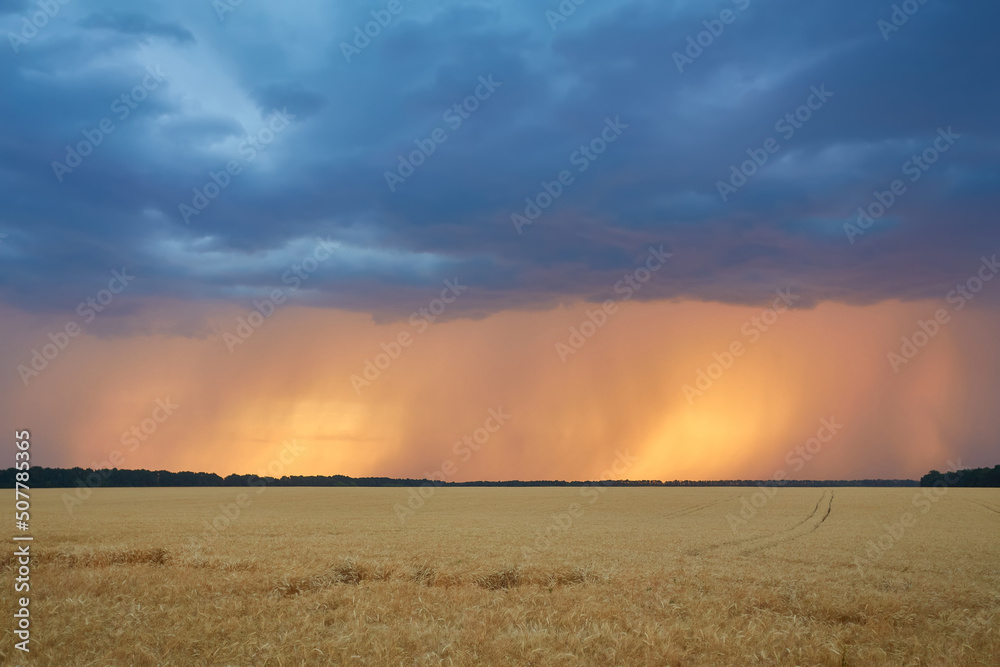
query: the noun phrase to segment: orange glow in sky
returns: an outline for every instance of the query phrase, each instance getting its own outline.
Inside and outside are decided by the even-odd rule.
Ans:
[[[305,449],[286,469],[284,473],[424,477],[454,463],[449,479],[594,479],[614,462],[618,451],[636,457],[624,476],[634,479],[768,478],[781,469],[798,478],[915,477],[959,455],[966,465],[987,464],[989,435],[996,432],[998,418],[987,398],[996,386],[998,359],[987,356],[968,357],[963,350],[989,347],[969,344],[996,325],[996,315],[969,310],[960,314],[896,374],[885,357],[940,304],[887,302],[863,307],[830,304],[784,312],[752,341],[745,327],[762,308],[690,302],[625,303],[564,362],[556,352],[595,304],[578,304],[549,311],[503,312],[479,320],[457,319],[432,325],[420,334],[405,320],[375,325],[369,315],[290,306],[277,313],[231,353],[219,333],[231,329],[239,310],[205,311],[203,335],[159,334],[149,322],[176,317],[177,304],[162,303],[126,336],[103,338],[84,332],[25,387],[16,373],[7,374],[6,422],[34,430],[39,466],[104,465],[115,450],[125,458],[119,467],[244,473],[260,471],[292,439]],[[62,323],[58,318],[4,317],[4,364],[14,369]],[[796,473],[784,457],[815,434],[823,418],[835,418],[844,428]],[[405,330],[413,339],[368,385],[355,387],[350,380]],[[123,445],[122,434],[150,419],[159,398],[179,406],[132,450]],[[511,415],[471,456],[455,445],[485,426],[491,408]],[[695,395],[700,373],[716,361],[718,354],[728,367]],[[743,343],[742,355],[725,357],[734,342]]]

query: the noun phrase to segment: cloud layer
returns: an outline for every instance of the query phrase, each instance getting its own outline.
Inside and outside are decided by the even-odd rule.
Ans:
[[[245,2],[224,13],[203,2],[164,3],[133,10],[108,2],[68,3],[29,39],[25,21],[37,6],[6,3],[0,24],[9,39],[0,62],[2,132],[0,137],[0,287],[4,301],[29,310],[69,309],[123,265],[140,274],[133,296],[247,301],[272,289],[320,237],[339,245],[297,298],[306,303],[399,317],[444,278],[458,276],[478,289],[452,313],[478,316],[509,308],[539,308],[579,298],[598,299],[655,244],[676,253],[669,274],[640,296],[756,304],[779,285],[796,285],[810,302],[872,303],[886,299],[940,298],[1000,244],[995,218],[1000,190],[996,24],[1000,13],[995,3],[930,1],[891,32],[892,6],[875,3],[635,2],[581,6],[551,29],[556,3],[400,2],[395,14],[378,7],[329,7],[315,1],[267,6]],[[871,227],[850,243],[844,229],[898,178],[907,188]],[[510,216],[524,211],[566,169],[573,179],[533,223],[517,232]],[[723,198],[718,186],[772,138],[778,147],[743,185]],[[933,146],[941,127],[960,136],[924,170],[909,161]],[[435,150],[391,190],[385,178],[421,145]],[[606,118],[628,126],[598,156]],[[74,168],[68,152],[89,137],[101,140]],[[812,88],[833,93],[801,123]],[[267,132],[275,109],[295,117],[284,130]],[[482,76],[498,84],[484,100],[474,98]]]

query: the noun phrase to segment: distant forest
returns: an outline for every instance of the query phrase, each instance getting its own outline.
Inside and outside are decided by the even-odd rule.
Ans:
[[[964,469],[951,474],[941,472],[934,470],[921,478],[920,486],[933,486],[939,482],[947,486],[968,487],[1000,487],[1000,464],[991,468]],[[957,473],[958,481],[953,478]]]
[[[348,477],[344,475],[296,475],[280,477],[261,477],[257,475],[231,475],[224,477],[208,472],[169,472],[165,470],[139,470],[76,468],[31,468],[28,485],[32,489],[46,488],[154,486],[420,486],[424,485],[447,486],[586,486],[599,484],[603,486],[933,486],[937,483],[953,486],[1000,487],[1000,465],[989,468],[979,468],[948,474],[933,470],[917,480],[907,479],[810,480],[773,480],[727,479],[711,481],[693,480],[676,480],[670,481],[617,479],[598,481],[576,481],[550,480],[528,481],[514,480],[499,482],[444,482],[422,479],[398,479],[391,477]],[[14,488],[14,467],[0,471],[0,488]]]
[[[957,472],[958,479],[933,470],[918,481],[882,479],[848,480],[729,480],[703,481],[679,480],[670,481],[644,480],[564,481],[560,480],[528,481],[513,480],[508,481],[445,482],[420,479],[401,479],[384,477],[314,476],[283,476],[279,478],[232,474],[224,478],[214,473],[154,471],[144,470],[34,467],[30,469],[28,487],[33,488],[119,487],[205,487],[238,486],[337,487],[406,487],[427,485],[444,486],[517,487],[550,487],[595,485],[639,487],[650,486],[683,486],[688,487],[741,486],[844,487],[903,487],[932,486],[936,483],[962,487],[1000,487],[1000,465],[993,468],[966,469]],[[15,468],[0,471],[0,488],[13,488],[15,484]]]

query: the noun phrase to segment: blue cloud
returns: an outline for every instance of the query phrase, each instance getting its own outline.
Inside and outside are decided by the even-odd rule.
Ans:
[[[409,3],[347,63],[342,49],[381,7],[357,9],[306,4],[239,5],[221,21],[208,4],[192,1],[158,5],[147,15],[106,3],[79,0],[1,59],[0,232],[9,234],[0,248],[0,297],[29,309],[64,308],[125,262],[149,278],[135,283],[135,294],[234,299],[279,281],[276,262],[318,235],[344,244],[344,261],[322,267],[304,298],[314,303],[382,313],[405,310],[443,277],[458,275],[475,288],[461,306],[479,314],[500,307],[544,307],[573,297],[595,298],[635,263],[649,244],[665,243],[675,253],[673,264],[641,296],[751,302],[765,298],[775,286],[798,285],[810,301],[867,302],[937,296],[1000,245],[994,213],[1000,203],[1000,140],[996,120],[1000,47],[992,35],[1000,10],[993,2],[929,2],[886,40],[876,25],[892,8],[860,1],[805,6],[791,1],[757,2],[583,4],[553,31],[544,13],[559,3]],[[895,179],[947,127],[962,136],[895,200],[885,218],[851,244],[842,228]],[[519,236],[510,219],[565,169],[574,180]],[[771,137],[781,146],[724,202],[717,185]],[[775,124],[805,103],[812,87],[824,85],[835,94],[786,140]],[[93,134],[105,117],[116,125],[60,182],[51,165]],[[735,16],[680,73],[673,59],[725,9]],[[180,210],[235,160],[239,168],[199,214],[186,221]],[[607,119],[619,118],[629,127],[579,172],[579,156],[599,137]],[[384,175],[430,140],[434,149],[393,192]],[[27,7],[6,2],[0,27],[19,36]],[[469,111],[481,77],[492,77],[501,85]],[[167,77],[137,100],[149,67],[161,67]],[[268,120],[277,110],[293,117],[287,128],[267,135]],[[111,106],[124,95],[130,100],[128,117],[120,119]]]

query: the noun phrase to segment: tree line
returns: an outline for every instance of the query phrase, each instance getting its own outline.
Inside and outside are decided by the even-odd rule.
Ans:
[[[964,469],[948,474],[934,470],[920,478],[920,486],[927,486],[942,485],[962,487],[1000,487],[1000,464],[991,468]]]
[[[900,487],[931,486],[943,475],[934,470],[919,481],[902,479],[822,480],[639,480],[567,481],[563,480],[442,482],[437,480],[379,477],[353,477],[341,475],[283,476],[279,478],[249,474],[243,475],[233,474],[223,477],[214,473],[182,471],[112,469],[32,467],[28,484],[30,488],[119,487],[219,487],[242,486],[329,487],[404,487],[428,485],[441,486],[520,487],[550,487],[599,485],[625,487],[704,487],[721,486],[736,487],[759,486],[818,487]],[[1000,465],[994,469],[960,470],[958,486],[1000,486]],[[15,484],[15,468],[0,470],[0,488],[13,488]]]

